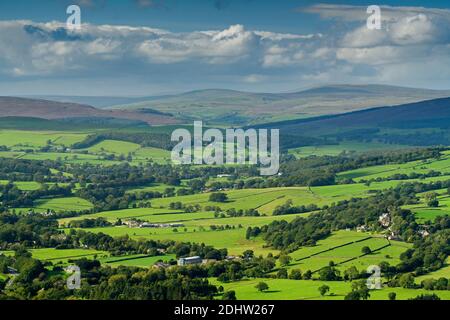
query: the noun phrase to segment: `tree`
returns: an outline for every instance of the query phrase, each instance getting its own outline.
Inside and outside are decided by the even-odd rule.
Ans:
[[[344,299],[345,300],[360,300],[361,298],[361,297],[358,291],[352,291],[346,295]]]
[[[268,283],[263,282],[259,282],[255,287],[258,291],[262,292],[268,290],[269,288],[270,287],[266,284]]]
[[[427,205],[432,208],[436,208],[439,207],[439,203],[440,204],[438,200],[437,199],[433,199],[429,201],[428,201]]]
[[[229,199],[228,198],[227,194],[219,192],[220,193],[212,193],[209,198],[209,201],[214,202],[224,203],[225,202]]]
[[[280,268],[277,273],[277,278],[282,279],[286,279],[288,278],[288,274],[287,269],[283,268]]]
[[[307,270],[303,275],[303,279],[306,280],[310,280],[312,276],[312,272],[311,270]]]
[[[327,266],[319,271],[319,279],[323,281],[336,281],[340,279],[340,272],[336,268],[331,266]]]
[[[435,294],[422,294],[414,298],[408,299],[411,300],[441,300],[439,296]]]
[[[287,266],[292,261],[292,257],[289,257],[291,256],[285,254],[281,254],[279,258],[280,264],[283,266]]]
[[[424,197],[427,202],[428,202],[437,198],[438,196],[439,195],[435,192],[429,192],[425,194]]]
[[[400,276],[399,281],[399,285],[404,288],[414,288],[415,286],[414,276],[412,274],[408,273],[409,274],[404,274]]]
[[[356,281],[352,283],[352,292],[350,293],[346,296],[346,300],[366,300],[370,297],[369,289],[367,287],[366,280],[359,280],[361,281]],[[348,299],[347,298],[348,295]]]
[[[301,280],[302,279],[302,275],[301,270],[297,269],[292,269],[289,275],[289,279],[297,280]]]
[[[244,251],[242,255],[243,259],[248,260],[253,258],[254,256],[254,251],[252,250],[247,250],[245,251]]]
[[[389,300],[394,301],[392,300],[396,300],[396,293],[394,292],[392,292],[388,294],[388,296]]]
[[[222,300],[237,300],[235,291],[233,290],[228,291],[224,292],[223,297],[222,295]]]
[[[330,287],[326,285],[322,285],[322,286],[318,288],[320,295],[323,296],[328,292],[329,292],[330,288]]]
[[[344,271],[344,279],[347,280],[354,281],[352,280],[358,279],[360,274],[358,270],[355,266],[352,266]]]
[[[371,250],[368,246],[364,246],[361,250],[361,252],[365,255],[371,254],[372,251]]]

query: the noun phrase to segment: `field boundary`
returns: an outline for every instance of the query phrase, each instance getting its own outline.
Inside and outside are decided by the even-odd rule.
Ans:
[[[375,238],[371,236],[368,237],[343,244],[338,246],[332,247],[328,249],[312,254],[306,257],[296,259],[295,261],[300,261],[305,260],[320,254],[334,250],[340,248],[353,244],[369,240],[370,239]]]
[[[392,245],[388,239],[386,239],[388,242],[389,243],[385,245],[374,250],[373,250],[369,253],[362,254],[358,256],[350,258],[346,260],[336,263],[335,266],[338,266],[343,265],[351,261],[353,261],[361,258],[372,254],[383,249],[391,246]],[[311,272],[314,274],[327,267],[323,267]],[[377,238],[375,237],[370,237],[373,238]],[[359,242],[361,242],[360,240]]]

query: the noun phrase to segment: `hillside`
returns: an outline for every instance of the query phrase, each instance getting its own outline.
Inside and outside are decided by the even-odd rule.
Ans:
[[[253,93],[229,90],[212,89],[208,90],[200,90],[176,95],[145,98],[138,102],[112,106],[108,109],[136,110],[148,108],[172,114],[176,117],[185,121],[192,121],[192,119],[200,119],[213,123],[239,124],[243,125],[312,117],[323,115],[338,114],[375,107],[390,105],[397,105],[450,96],[450,91],[441,91],[378,85],[329,85],[291,93]]]
[[[343,139],[360,141],[377,140],[384,140],[382,142],[415,145],[450,144],[450,98],[442,98],[395,106],[382,107],[336,115],[307,119],[288,121],[269,124],[261,127],[274,128],[280,128],[281,132],[285,134],[318,137],[327,137],[339,140]]]
[[[136,111],[110,110],[103,110],[97,109],[91,106],[74,103],[50,101],[48,100],[11,97],[0,97],[0,115],[3,117],[29,117],[47,119],[88,118],[112,118],[144,121],[149,124],[172,124],[177,122],[172,116],[152,113],[147,112],[143,113]]]

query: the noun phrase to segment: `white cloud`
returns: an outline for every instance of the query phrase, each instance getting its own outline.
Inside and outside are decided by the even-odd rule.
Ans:
[[[367,12],[367,6],[346,5],[332,4],[318,4],[312,6],[296,9],[300,12],[318,14],[325,19],[338,19],[342,21],[358,21],[363,22],[367,19],[369,15]],[[414,16],[421,14],[426,14],[430,16],[440,17],[446,20],[450,21],[450,15],[449,17],[450,10],[446,9],[442,9],[419,7],[409,7],[405,6],[401,7],[396,7],[384,5],[380,6],[381,12],[381,17],[384,22],[395,21],[402,18]]]
[[[28,79],[32,77],[68,79],[72,77],[79,79],[108,79],[124,75],[133,75],[136,80],[154,84],[178,82],[188,82],[199,87],[204,84],[218,86],[222,83],[257,85],[270,84],[270,80],[276,79],[280,86],[292,84],[294,79],[300,82],[295,87],[323,82],[390,82],[394,84],[431,83],[434,75],[450,86],[450,71],[447,67],[450,54],[450,11],[441,9],[427,9],[415,7],[392,7],[382,6],[383,30],[369,30],[366,26],[366,6],[317,5],[302,10],[311,13],[317,13],[324,19],[329,19],[331,27],[327,33],[307,34],[279,33],[265,30],[250,30],[239,24],[216,30],[201,30],[189,32],[177,32],[147,27],[84,24],[79,32],[67,32],[63,23],[57,22],[38,23],[30,21],[0,21],[0,82],[10,79]],[[339,19],[345,23],[335,24],[333,19]],[[408,69],[421,71],[415,73]]]

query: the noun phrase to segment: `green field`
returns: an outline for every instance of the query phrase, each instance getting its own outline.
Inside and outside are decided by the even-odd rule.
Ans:
[[[80,211],[92,209],[93,205],[89,201],[76,197],[65,197],[67,198],[62,198],[44,199],[36,201],[34,208],[36,210],[51,210],[56,212],[73,211]]]
[[[234,255],[241,254],[246,250],[254,250],[257,255],[261,254],[266,255],[271,252],[275,253],[279,251],[268,248],[264,248],[264,241],[260,237],[248,240],[244,237],[248,226],[262,226],[271,222],[276,219],[290,221],[299,215],[280,216],[223,218],[214,218],[212,213],[200,213],[178,214],[174,214],[161,216],[152,214],[138,219],[155,222],[181,222],[184,226],[175,228],[129,228],[125,226],[119,227],[94,228],[88,230],[96,233],[100,232],[114,236],[121,236],[128,235],[133,238],[138,239],[169,240],[203,243],[219,248],[227,248],[230,254]],[[221,231],[214,231],[210,229],[210,225],[220,226],[224,226],[228,225],[235,228]],[[185,216],[186,220],[180,220],[177,216]],[[61,221],[66,223],[72,219],[65,219]],[[127,213],[131,213],[128,209]]]
[[[406,146],[388,144],[378,143],[368,143],[346,142],[342,142],[335,145],[327,145],[311,146],[289,149],[289,153],[293,155],[297,158],[302,158],[310,156],[336,156],[344,152],[355,152],[359,153],[364,152],[375,150],[397,150],[402,148],[406,148]]]
[[[86,133],[57,132],[49,131],[33,131],[11,130],[0,130],[0,145],[4,145],[10,147],[18,149],[25,148],[35,149],[47,145],[47,141],[51,141],[54,145],[60,145],[69,146],[77,142],[84,140],[88,134]]]
[[[157,148],[145,147],[146,148],[141,148],[134,152],[134,160],[137,161],[150,161],[150,160],[157,163],[165,163],[169,161],[170,161],[171,156],[170,151],[165,150]]]
[[[385,261],[394,266],[400,262],[399,255],[412,246],[403,242],[393,241],[389,241],[376,235],[351,231],[336,231],[328,238],[318,241],[317,245],[310,247],[303,247],[289,254],[293,260],[286,268],[289,269],[299,269],[303,271],[310,270],[314,272],[319,270],[324,267],[328,266],[330,261],[332,261],[337,264],[337,268],[343,271],[354,265],[360,271],[366,270],[369,266]],[[372,250],[371,254],[362,256],[362,248],[366,246]]]
[[[37,182],[33,181],[17,181],[12,183],[16,186],[17,186],[18,189],[25,191],[31,191],[38,190],[41,186],[41,184]],[[0,180],[0,185],[2,184],[6,184],[10,181],[3,180]]]
[[[136,188],[134,188],[127,190],[127,193],[131,193],[148,192],[158,192],[162,193],[168,188],[174,188],[175,190],[176,191],[181,188],[183,187],[183,185],[179,186],[173,186],[165,184],[159,183],[155,183],[153,184]]]
[[[138,144],[129,142],[113,140],[105,140],[89,148],[84,150],[89,152],[91,154],[96,154],[98,155],[104,153],[108,154],[121,155],[128,156],[126,155],[131,154],[134,162],[145,162],[152,161],[158,163],[164,163],[170,160],[170,152],[162,149],[149,147],[142,147]]]
[[[439,159],[433,159],[416,161],[399,164],[394,164],[375,166],[358,169],[339,173],[337,178],[344,179],[352,179],[357,182],[363,179],[365,180],[381,178],[385,178],[396,174],[423,173],[427,173],[432,170],[441,172],[445,174],[450,173],[450,155],[444,155]]]
[[[436,271],[429,273],[425,275],[420,276],[416,278],[416,283],[420,283],[422,281],[426,279],[430,279],[430,278],[434,279],[438,279],[442,277],[449,279],[450,279],[450,257],[448,257],[446,261],[446,266]]]
[[[224,283],[211,279],[212,284],[220,285],[224,287],[225,291],[232,290],[236,292],[237,299],[242,300],[343,300],[346,294],[351,291],[351,282],[338,281],[332,282],[304,280],[274,279],[254,279],[228,283]],[[421,294],[429,294],[436,293],[441,299],[450,300],[450,291],[429,291],[421,289],[392,288],[385,287],[380,290],[370,290],[371,300],[388,300],[388,294],[395,291],[398,300],[404,300],[415,297]],[[330,293],[322,297],[317,289],[323,285],[328,285],[330,288]],[[260,282],[268,283],[269,289],[264,292],[260,292],[254,287]]]
[[[129,142],[113,140],[105,140],[89,148],[80,150],[72,150],[68,152],[38,152],[39,149],[47,145],[50,140],[53,146],[70,147],[75,143],[83,141],[89,133],[68,132],[40,131],[0,130],[0,144],[8,147],[12,149],[11,151],[0,151],[0,158],[16,158],[32,160],[59,160],[68,163],[87,163],[103,165],[111,165],[120,163],[120,161],[99,159],[99,155],[104,154],[124,155],[133,154],[133,164],[151,161],[159,163],[165,163],[170,160],[170,152],[162,149],[149,147],[142,147],[137,144]],[[35,152],[28,152],[32,150]]]
[[[107,252],[89,249],[67,249],[59,250],[52,248],[47,248],[43,249],[31,249],[29,250],[34,258],[41,260],[48,261],[52,261],[53,263],[66,262],[69,260],[74,260],[82,258],[92,258],[95,256],[101,257],[105,257],[109,255]],[[11,251],[7,251],[2,253],[8,255],[12,255],[15,253]]]
[[[159,261],[167,262],[172,260],[176,260],[176,256],[172,254],[167,255],[155,256],[148,257],[144,255],[136,255],[121,257],[112,257],[101,260],[101,262],[113,267],[126,266],[131,266],[144,268],[148,268],[152,266]]]
[[[439,207],[435,208],[428,207],[423,198],[420,203],[416,205],[412,205],[404,206],[405,209],[409,209],[416,214],[419,223],[422,223],[426,221],[434,221],[436,217],[441,216],[450,215],[450,196],[448,195],[438,196],[439,203]]]
[[[95,154],[103,152],[108,153],[121,154],[125,154],[131,153],[137,151],[140,147],[140,145],[134,143],[122,141],[110,140],[105,140],[101,142],[87,149],[86,149],[89,153],[93,153]]]

